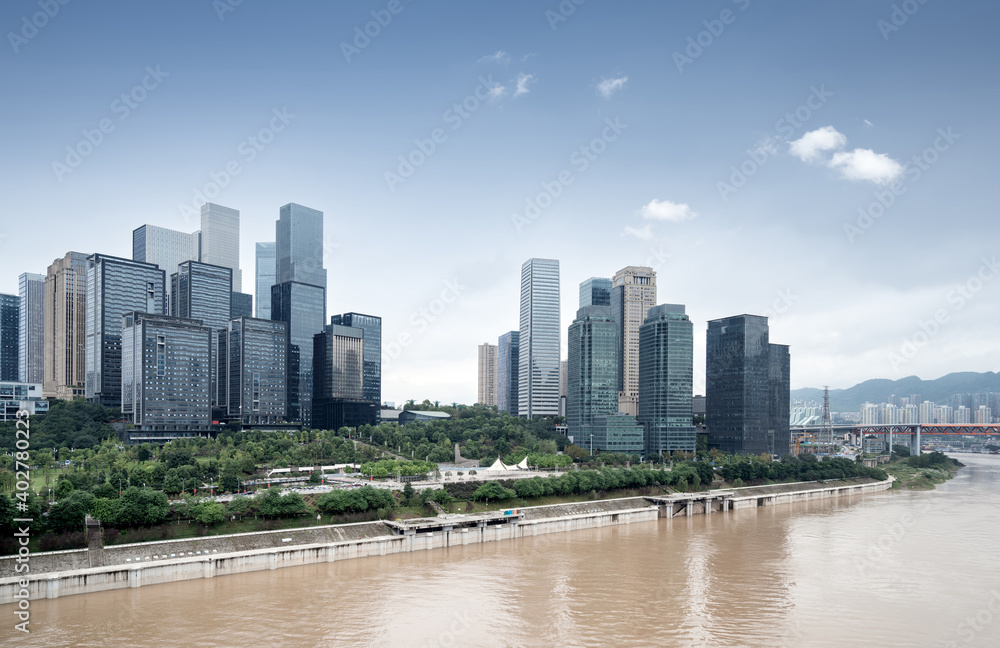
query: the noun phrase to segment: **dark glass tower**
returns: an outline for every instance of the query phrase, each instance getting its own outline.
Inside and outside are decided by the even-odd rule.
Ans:
[[[174,317],[199,320],[213,331],[212,354],[214,371],[212,382],[213,405],[218,405],[226,396],[219,394],[218,367],[218,333],[226,329],[232,316],[232,268],[191,261],[187,261],[178,265],[178,271],[171,275],[171,306]]]
[[[313,427],[325,429],[338,429],[376,423],[379,405],[363,397],[365,356],[366,352],[365,339],[366,331],[358,327],[345,326],[333,323],[314,337],[314,376]]]
[[[639,383],[638,420],[644,424],[646,433],[646,453],[651,455],[680,450],[693,453],[696,448],[696,430],[693,424],[692,408],[693,390],[693,326],[682,305],[663,304],[652,308],[648,311],[645,323],[639,328]]]
[[[788,345],[770,344],[769,385],[769,435],[773,429],[774,447],[771,454],[783,455],[790,452],[791,441],[790,428],[790,354]]]
[[[611,306],[611,300],[612,280],[609,278],[598,278],[594,277],[586,280],[580,284],[580,298],[579,307],[582,308],[589,306]]]
[[[382,401],[381,394],[381,317],[351,312],[340,315],[331,316],[331,324],[352,327],[362,329],[364,334],[364,363],[363,398],[375,405],[376,411],[380,411]]]
[[[244,317],[239,317],[230,321],[227,329],[219,334],[220,354],[224,355],[224,381],[226,392],[225,404],[229,419],[247,425],[283,423],[286,417],[287,379],[287,347],[286,324],[282,322]]]
[[[18,295],[0,294],[0,380],[17,382],[19,378],[19,336],[20,314],[20,299]]]
[[[497,399],[498,411],[504,411],[516,416],[518,412],[518,374],[519,352],[519,331],[511,331],[500,336],[498,342],[498,362]]]
[[[594,427],[596,416],[616,413],[618,408],[617,369],[618,329],[608,306],[590,306],[579,309],[576,318],[568,329],[567,402],[566,410],[568,433],[578,442],[587,443]],[[604,449],[604,443],[595,438],[595,448]]]

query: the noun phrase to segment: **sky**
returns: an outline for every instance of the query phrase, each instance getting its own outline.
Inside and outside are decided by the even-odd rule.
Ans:
[[[475,403],[477,346],[518,327],[521,264],[532,256],[560,260],[562,351],[578,304],[578,283],[632,265],[651,265],[657,272],[658,302],[684,304],[695,325],[695,393],[704,393],[706,321],[742,313],[769,315],[772,342],[791,345],[791,387],[846,387],[870,378],[937,377],[952,372],[1000,369],[1000,220],[988,190],[997,181],[998,3],[966,0],[791,2],[744,0],[689,3],[583,1],[445,3],[414,0],[348,2],[234,0],[136,1],[10,0],[1,4],[0,181],[5,199],[0,229],[0,292],[16,292],[19,273],[39,272],[70,250],[131,256],[131,231],[145,223],[191,232],[199,228],[197,212],[204,199],[240,210],[244,292],[251,292],[255,241],[273,241],[279,206],[295,201],[325,214],[324,264],[328,270],[328,313],[361,312],[383,317],[383,399]]]

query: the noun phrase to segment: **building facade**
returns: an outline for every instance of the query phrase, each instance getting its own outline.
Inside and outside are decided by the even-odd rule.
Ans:
[[[177,271],[170,277],[171,291],[172,315],[177,318],[197,320],[212,330],[212,366],[217,367],[220,360],[218,352],[218,333],[226,329],[232,317],[232,270],[227,267],[192,261],[186,261],[179,265]],[[219,391],[226,388],[218,382],[217,370],[212,375],[212,404],[217,406],[224,397]]]
[[[619,325],[619,411],[633,415],[637,414],[639,374],[639,329],[645,321],[649,309],[656,305],[656,272],[650,267],[629,266],[617,271],[612,280],[611,302],[612,313]]]
[[[255,317],[259,319],[271,319],[271,288],[276,282],[275,242],[257,242],[255,246]]]
[[[498,346],[485,343],[478,346],[478,358],[477,403],[488,406],[497,406]]]
[[[20,383],[43,384],[44,378],[44,325],[45,275],[24,272],[19,278],[19,314],[18,379]]]
[[[377,411],[381,411],[381,360],[382,356],[381,341],[382,321],[380,317],[358,313],[351,312],[331,317],[331,324],[347,326],[361,329],[364,333],[364,360],[362,397],[375,405]]]
[[[208,430],[212,422],[211,388],[213,371],[212,352],[212,330],[198,321],[136,311],[122,315],[121,334],[121,405],[123,417],[141,431],[169,431]]]
[[[559,412],[560,337],[559,284],[559,264],[557,260],[532,258],[523,264],[521,278],[519,346],[518,399],[518,413],[520,417],[556,416]]]
[[[774,447],[772,454],[784,455],[791,451],[790,413],[790,356],[789,345],[769,344],[769,374],[768,378],[769,400],[769,415],[768,434],[774,438]]]
[[[233,292],[231,295],[231,306],[230,310],[232,318],[244,317],[253,318],[253,295],[246,293]]]
[[[44,347],[43,390],[46,397],[67,400],[85,396],[86,326],[86,297],[87,255],[70,251],[63,258],[54,260],[48,268],[45,282],[44,331]]]
[[[194,235],[153,225],[145,224],[133,230],[132,259],[136,261],[155,264],[166,273],[167,277],[176,272],[179,265],[185,261],[198,260],[197,256],[192,256]],[[166,312],[172,312],[168,294],[168,300]]]
[[[612,279],[608,278],[598,278],[594,277],[586,280],[580,284],[579,308],[584,308],[590,306],[611,306],[611,301]]]
[[[581,442],[589,439],[594,430],[596,417],[616,413],[618,409],[617,387],[618,373],[618,328],[608,306],[589,306],[580,308],[568,331],[567,388],[566,416],[569,435]],[[604,437],[597,434],[597,449],[603,449]]]
[[[225,267],[232,271],[232,280],[231,289],[236,292],[242,292],[242,274],[239,263],[240,214],[238,210],[211,203],[207,203],[201,206],[201,229],[198,233],[198,255],[196,259],[202,263]]]
[[[19,368],[20,308],[20,299],[18,295],[0,294],[0,381],[18,382]]]
[[[682,305],[664,304],[649,309],[646,320],[639,330],[639,391],[637,420],[645,426],[646,454],[653,455],[675,451],[696,452],[696,429],[693,423],[693,326]]]
[[[286,324],[282,322],[245,317],[239,317],[230,321],[226,330],[219,332],[219,354],[223,359],[220,380],[225,387],[225,405],[229,421],[237,421],[246,426],[282,423],[286,421],[287,409],[287,343]]]
[[[122,322],[125,314],[132,311],[163,315],[165,306],[165,272],[154,265],[101,254],[87,256],[85,351],[85,397],[92,402],[98,402],[108,407],[121,408],[122,382]]]
[[[364,399],[364,329],[336,324],[329,324],[314,340],[314,375],[313,426],[322,429],[338,429],[345,426],[352,427],[375,423],[380,405]]]
[[[498,340],[498,366],[497,389],[497,403],[498,411],[506,412],[516,416],[518,412],[518,383],[519,361],[519,331],[511,331],[500,336]]]
[[[26,411],[33,415],[47,413],[49,402],[44,400],[42,384],[33,383],[11,382],[0,382],[0,422],[14,421],[18,419],[18,411]]]

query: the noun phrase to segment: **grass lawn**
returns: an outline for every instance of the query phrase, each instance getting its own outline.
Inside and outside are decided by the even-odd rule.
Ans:
[[[900,490],[933,490],[937,484],[945,482],[954,476],[954,472],[946,469],[932,468],[916,468],[901,462],[879,466],[898,479],[893,485],[893,489]]]

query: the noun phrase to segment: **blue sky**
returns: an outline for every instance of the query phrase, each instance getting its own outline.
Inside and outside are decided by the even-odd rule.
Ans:
[[[2,175],[6,209],[0,229],[0,291],[15,293],[20,272],[40,272],[68,250],[130,255],[132,229],[145,222],[192,232],[197,193],[224,184],[212,201],[241,210],[244,289],[251,285],[254,241],[272,240],[279,206],[294,201],[325,212],[329,312],[360,311],[384,317],[384,344],[409,336],[384,368],[384,398],[475,402],[476,345],[517,327],[520,265],[532,256],[561,260],[563,331],[575,316],[578,283],[632,264],[656,267],[660,303],[685,303],[695,324],[695,389],[703,390],[705,321],[745,312],[772,316],[772,341],[791,344],[793,386],[849,386],[870,377],[936,376],[956,370],[996,370],[1000,362],[997,218],[991,195],[997,147],[997,4],[985,2],[700,2],[398,2],[104,2],[11,0],[0,7],[4,43],[0,48]],[[545,206],[532,221],[518,220],[541,193]],[[102,128],[100,144],[88,147],[83,132]],[[400,156],[419,162],[400,170]]]

